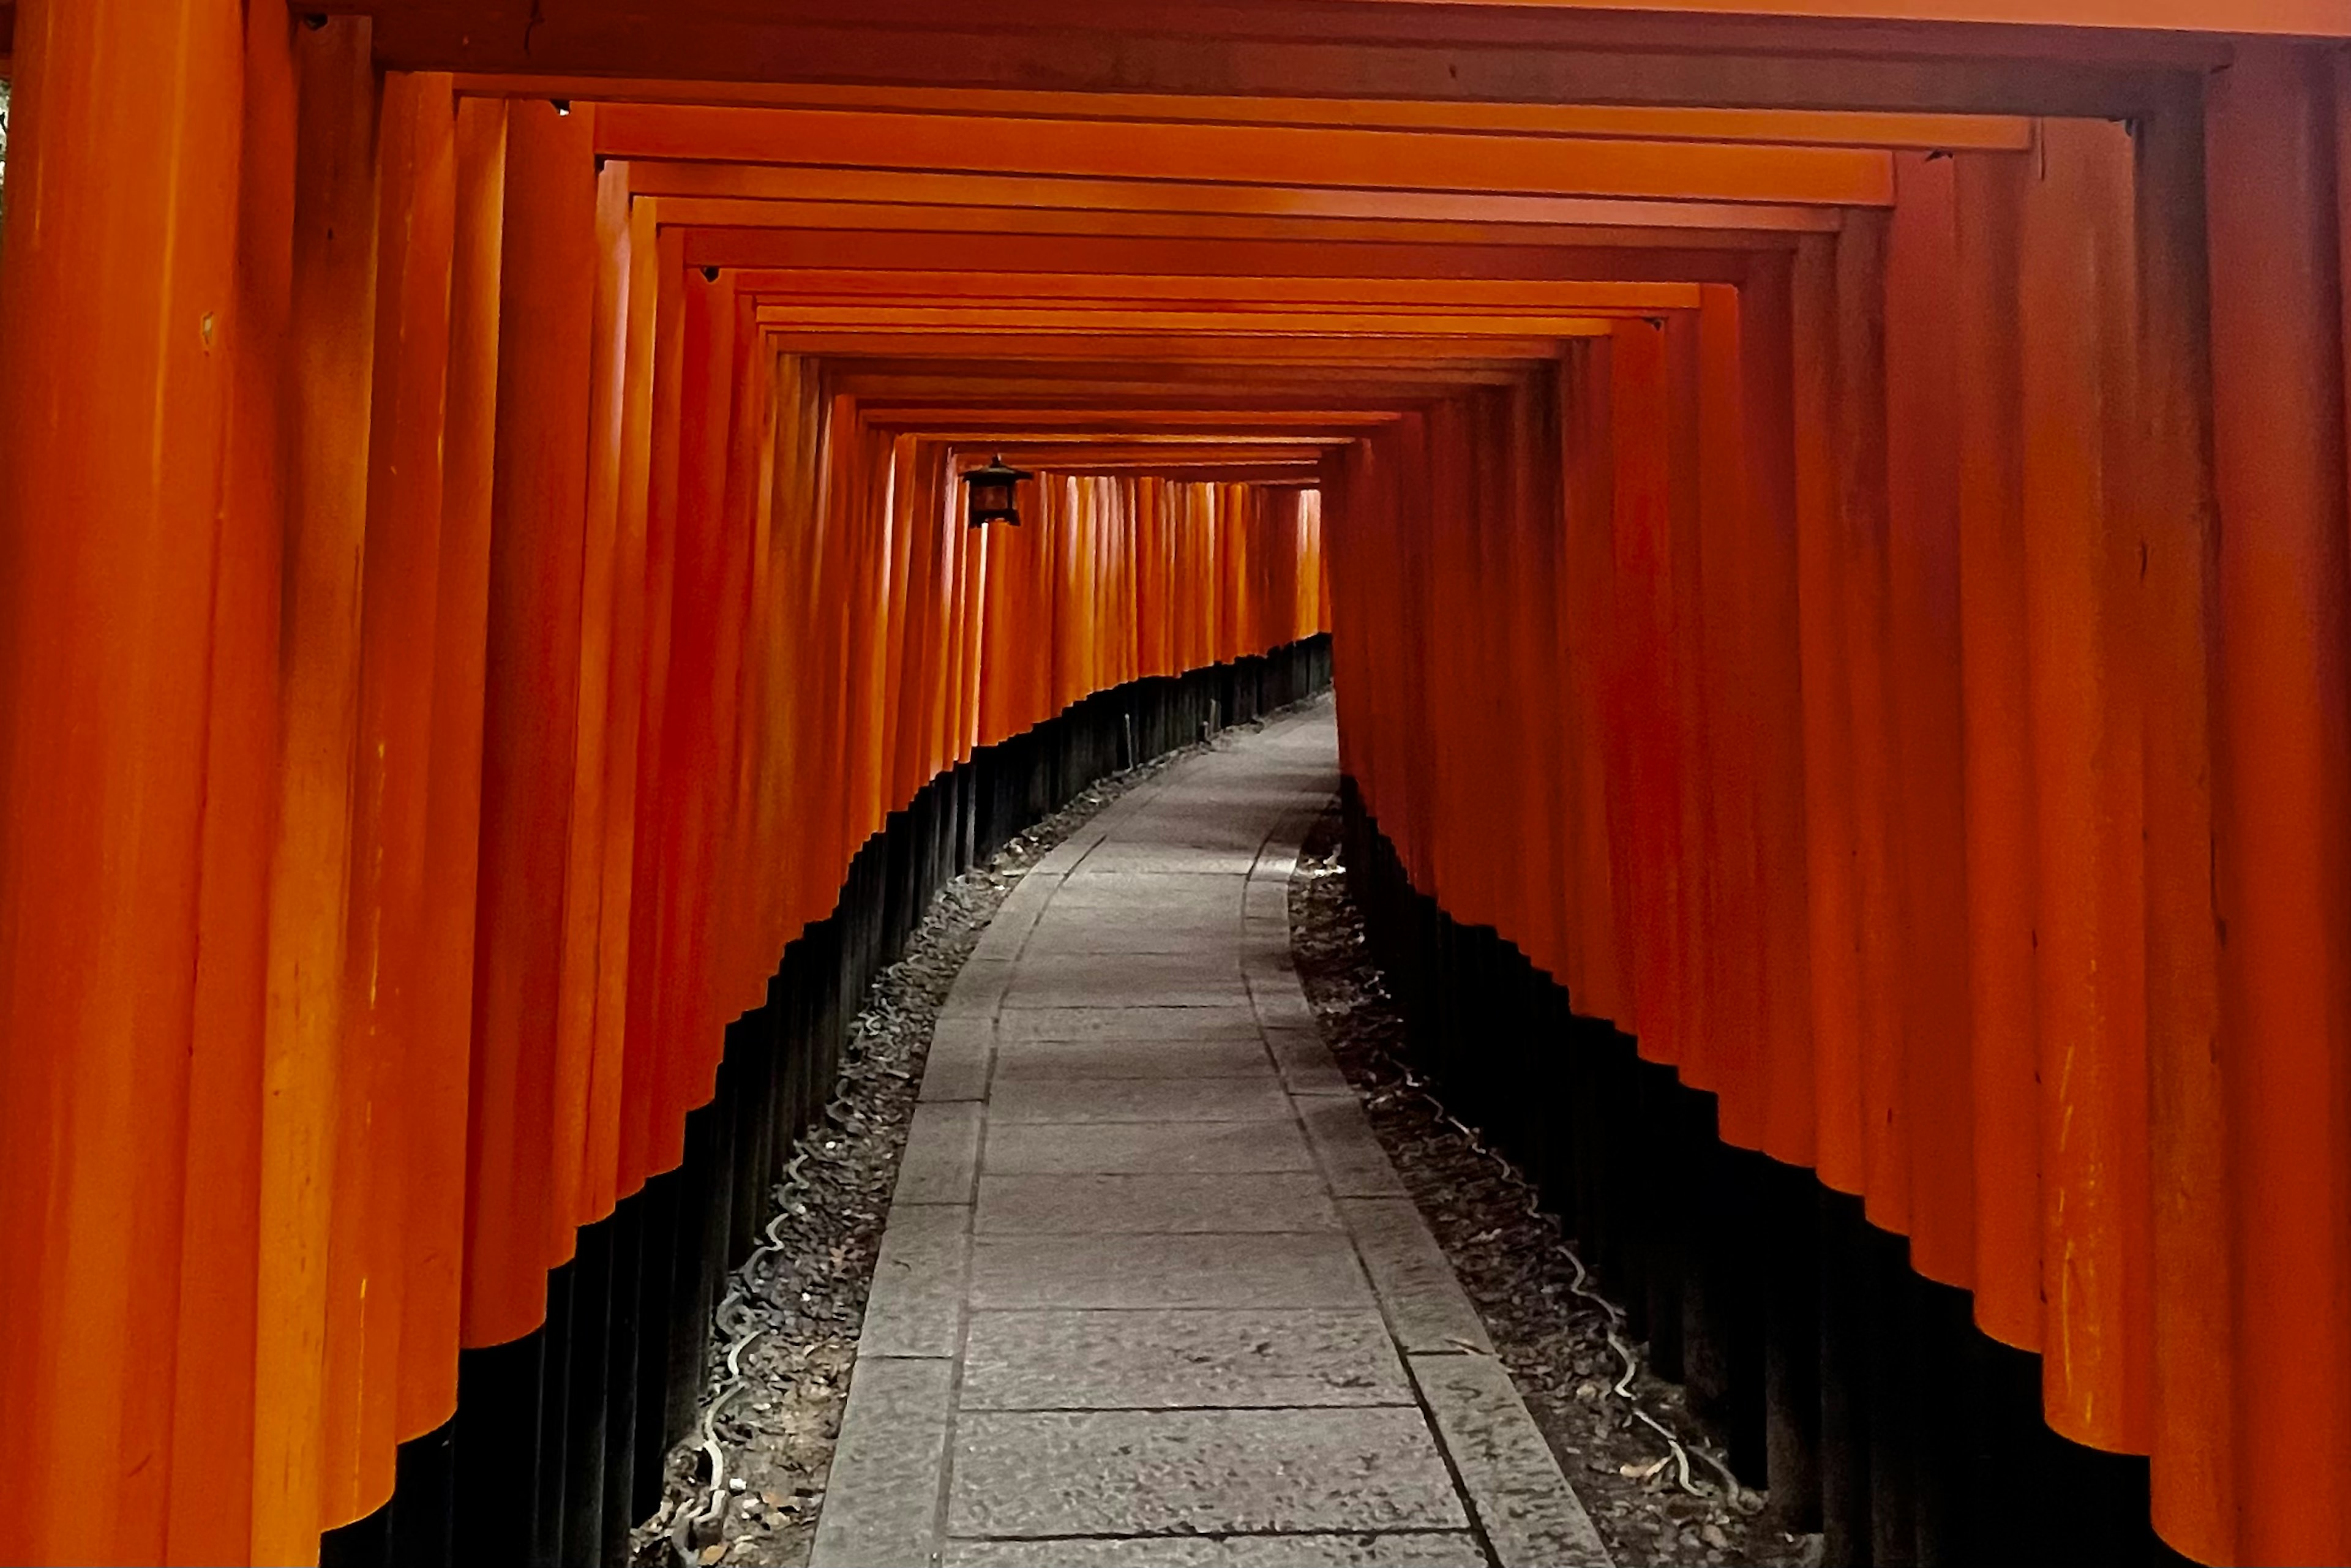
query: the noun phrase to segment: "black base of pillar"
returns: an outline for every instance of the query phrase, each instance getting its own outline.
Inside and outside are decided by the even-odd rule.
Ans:
[[[1460,926],[1417,890],[1349,780],[1343,787],[1349,890],[1364,915],[1367,943],[1405,1016],[1406,1047],[1447,1101],[1534,1179],[1661,1375],[1685,1382],[1688,1409],[1746,1483],[1769,1487],[1772,1521],[1782,1530],[1823,1534],[1823,1562],[1850,1568],[2034,1563],[2148,1565],[2183,1563],[2149,1527],[2147,1459],[2096,1452],[2056,1435],[2043,1419],[2039,1357],[1996,1343],[1972,1324],[1968,1293],[1925,1280],[1909,1269],[1907,1241],[1869,1224],[1859,1198],[1824,1189],[1812,1174],[1720,1143],[1713,1095],[1684,1087],[1672,1069],[1640,1060],[1631,1040],[1604,1023],[1575,1016],[1566,992],[1490,928]]]

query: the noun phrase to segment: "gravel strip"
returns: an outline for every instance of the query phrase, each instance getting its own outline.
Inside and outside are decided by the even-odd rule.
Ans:
[[[1297,967],[1327,1042],[1365,1105],[1371,1124],[1487,1323],[1499,1354],[1618,1564],[1764,1564],[1791,1568],[1819,1563],[1820,1537],[1789,1535],[1762,1521],[1762,1495],[1748,1490],[1735,1504],[1698,1451],[1687,1451],[1695,1497],[1678,1484],[1678,1467],[1665,1439],[1634,1415],[1634,1405],[1677,1435],[1696,1432],[1678,1385],[1652,1376],[1638,1343],[1625,1346],[1636,1367],[1629,1402],[1613,1391],[1624,1380],[1625,1359],[1610,1343],[1611,1318],[1602,1307],[1575,1292],[1579,1275],[1549,1227],[1529,1215],[1527,1191],[1415,1086],[1400,1064],[1406,1039],[1404,1021],[1366,950],[1361,912],[1350,898],[1339,854],[1340,816],[1333,809],[1310,834],[1289,893]]]
[[[935,897],[902,959],[876,978],[846,1041],[834,1102],[795,1147],[767,1235],[778,1245],[736,1273],[712,1343],[708,1387],[724,1395],[735,1380],[726,1357],[735,1349],[743,1385],[724,1399],[713,1428],[724,1458],[723,1501],[712,1511],[711,1464],[697,1432],[670,1454],[664,1503],[632,1537],[633,1568],[673,1568],[681,1562],[804,1568],[810,1552],[875,1261],[936,1016],[961,967],[1006,896],[1039,860],[1110,802],[1203,747],[1195,746],[1096,783],[1056,814],[1010,841],[993,861],[947,884]]]

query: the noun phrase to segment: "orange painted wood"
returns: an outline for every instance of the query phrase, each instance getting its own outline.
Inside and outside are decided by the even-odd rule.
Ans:
[[[285,387],[297,117],[291,18],[274,6],[251,6],[242,20],[243,89],[235,271],[225,326],[236,353],[230,368],[221,483],[222,535],[213,621],[209,759],[186,1129],[186,1184],[167,1474],[169,1520],[157,1560],[178,1565],[246,1561],[251,1551],[259,1234],[260,1138],[257,1114],[266,1007],[269,868],[277,800],[278,661],[285,523]]]
[[[1767,928],[1764,922],[1761,859],[1768,797],[1760,761],[1766,743],[1761,732],[1772,710],[1763,696],[1770,656],[1758,646],[1753,599],[1769,570],[1755,549],[1745,404],[1744,322],[1737,289],[1711,287],[1694,322],[1698,370],[1697,598],[1700,618],[1697,699],[1706,737],[1706,757],[1686,817],[1698,819],[1708,873],[1709,916],[1696,936],[1709,993],[1708,1063],[1718,1097],[1718,1130],[1726,1142],[1745,1149],[1764,1147]]]
[[[1771,18],[1827,22],[1935,22],[2041,27],[2231,31],[2323,37],[2338,36],[2346,24],[2322,0],[2262,0],[2247,7],[2242,17],[2218,18],[2183,0],[1503,0],[1504,4],[1532,9],[1600,13],[1635,11],[1656,30],[1673,29],[1682,37],[1704,39],[1709,17]],[[329,9],[341,11],[368,8],[339,0]],[[522,6],[506,0],[502,9],[519,16]],[[684,6],[682,19],[697,16],[695,7]],[[443,8],[462,9],[443,0]],[[492,16],[501,7],[482,7]]]
[[[684,375],[684,277],[678,239],[656,235],[653,262],[654,301],[646,528],[646,621],[638,746],[637,812],[631,914],[630,962],[621,1154],[623,1188],[676,1166],[682,1157],[683,1125],[671,1116],[664,1073],[663,877],[665,865],[660,827],[668,811],[667,728],[670,659],[676,601],[678,423]]]
[[[874,201],[771,203],[730,200],[693,210],[724,221],[723,226],[696,229],[692,258],[696,264],[783,267],[806,257],[937,246],[945,235],[985,258],[1030,249],[1067,265],[1092,249],[1129,246],[1229,255],[1236,270],[1249,267],[1244,256],[1295,257],[1298,269],[1343,276],[1395,274],[1398,256],[1419,253],[1448,274],[1506,275],[1529,256],[1543,258],[1535,276],[1623,276],[1685,280],[1735,280],[1739,253],[1751,246],[1784,249],[1798,234],[1834,232],[1830,211],[1783,209],[1625,203],[1523,213],[1523,222],[1474,221],[1446,207],[1428,215],[1267,217],[1223,209],[1242,204],[1235,198],[1204,210],[1150,207],[893,204]],[[1660,205],[1669,221],[1654,236],[1635,226],[1639,217]],[[664,196],[665,204],[696,199]]]
[[[278,817],[271,865],[270,955],[260,1108],[261,1154],[252,1546],[256,1561],[312,1561],[328,1497],[324,1441],[328,1320],[334,1304],[335,1200],[349,1197],[351,1173],[338,1171],[336,1131],[360,1083],[346,1082],[344,992],[368,485],[376,252],[376,92],[365,25],[346,21],[296,37],[298,105],[290,304]]]
[[[1902,805],[1895,786],[1894,685],[1889,616],[1885,267],[1886,235],[1884,223],[1856,221],[1839,236],[1834,261],[1833,305],[1838,371],[1830,434],[1838,474],[1834,564],[1842,607],[1840,658],[1848,729],[1854,878],[1853,925],[1842,937],[1855,947],[1861,1194],[1871,1220],[1896,1232],[1907,1230],[1909,1207],[1904,1000],[1900,971],[1902,912],[1896,859],[1902,848]]]
[[[695,275],[684,280],[674,525],[674,601],[662,737],[664,779],[654,851],[660,857],[657,956],[652,1004],[662,1024],[653,1049],[660,1118],[669,1124],[709,1097],[716,1044],[708,1039],[712,964],[704,900],[715,872],[716,731],[712,708],[719,684],[717,616],[724,612],[725,543],[721,514],[731,385],[733,310],[723,287]],[[673,1154],[655,1168],[676,1163]]]
[[[1268,337],[1335,337],[1353,340],[1497,338],[1538,340],[1603,334],[1610,319],[1644,315],[1640,310],[1575,310],[1552,313],[1435,313],[1416,311],[1297,310],[1073,308],[1056,306],[993,306],[966,308],[922,306],[778,306],[761,307],[758,324],[802,335],[845,332],[912,335],[951,340],[978,333],[1064,334],[1134,333],[1170,338],[1199,333],[1226,338],[1238,332]]]
[[[1850,695],[1842,675],[1846,611],[1840,579],[1838,474],[1833,428],[1843,371],[1835,331],[1835,248],[1824,243],[1800,248],[1792,275],[1795,334],[1795,472],[1801,678],[1806,803],[1817,1171],[1823,1183],[1842,1193],[1859,1194],[1865,1187],[1863,1145],[1861,978],[1855,930],[1860,917],[1853,780],[1853,727]]]
[[[1887,28],[1849,16],[1633,16],[1462,6],[1401,39],[1379,12],[1300,8],[1255,15],[1245,47],[1232,47],[1232,13],[1199,2],[1156,8],[1146,29],[1075,0],[1022,0],[980,17],[942,3],[721,19],[686,10],[647,31],[639,16],[578,7],[542,16],[516,0],[449,8],[369,0],[381,16],[385,62],[395,67],[646,79],[811,81],[1250,96],[1353,99],[1376,81],[1384,96],[1417,99],[1829,110],[1855,107],[1939,112],[2127,116],[2148,104],[2151,72],[2207,70],[2227,59],[2218,37],[2120,28],[2005,29],[1955,24],[1903,28],[1899,56],[1889,59]]]
[[[613,474],[615,586],[606,725],[606,831],[598,868],[601,888],[594,1030],[593,1117],[585,1173],[595,1192],[590,1213],[636,1192],[645,1174],[637,1136],[645,1069],[643,1040],[632,1040],[629,1025],[636,924],[639,791],[645,769],[647,683],[657,610],[649,532],[661,249],[647,208],[634,204],[628,208],[622,337],[614,350],[622,358]]]
[[[415,999],[408,1127],[408,1280],[403,1298],[402,1430],[407,1437],[433,1431],[455,1411],[465,1248],[486,698],[507,113],[506,105],[468,100],[456,110],[455,212],[441,476],[439,568],[433,664],[434,683],[426,852],[426,978]]]
[[[2157,696],[2143,706],[2147,897],[2147,997],[2154,1320],[2152,1519],[2164,1538],[2200,1562],[2231,1562],[2237,1554],[2235,1356],[2210,1354],[2236,1339],[2231,1271],[2210,1266],[2231,1251],[2226,1074],[2219,1052],[2219,913],[2212,895],[2214,852],[2212,707],[2217,652],[2217,506],[2212,468],[2210,297],[2204,190],[2204,108],[2200,93],[2185,93],[2138,127],[2135,217],[2139,316],[2134,398],[2147,436],[2135,456],[2144,550],[2137,610],[2142,689]]]
[[[681,82],[654,79],[552,78],[524,75],[459,75],[459,91],[500,96],[555,98],[594,97],[603,100],[703,105],[907,110],[925,112],[1241,125],[1321,125],[1520,133],[1552,137],[1843,146],[1879,149],[2026,151],[2032,143],[2030,121],[1996,116],[1882,114],[1855,111],[1783,112],[1524,103],[1448,103],[1365,98],[1330,99],[907,87],[825,83]]]
[[[622,1032],[605,1027],[605,964],[611,927],[604,903],[623,894],[606,878],[611,841],[619,830],[611,793],[620,778],[633,779],[634,752],[622,756],[613,730],[615,691],[633,671],[623,650],[634,601],[642,605],[641,555],[634,573],[621,537],[625,374],[631,268],[626,170],[608,167],[597,178],[595,216],[596,268],[589,371],[577,733],[557,1058],[576,1075],[563,1092],[579,1106],[581,1133],[577,1147],[558,1151],[557,1223],[564,1228],[592,1223],[610,1213],[614,1196],[622,1084]]]
[[[1189,308],[1408,305],[1523,312],[1583,310],[1633,312],[1696,308],[1700,299],[1696,285],[1669,282],[1517,279],[1379,279],[1123,273],[1113,277],[1083,272],[944,272],[930,268],[810,267],[795,269],[743,269],[737,286],[768,304],[796,307],[896,301],[935,306],[960,300],[1147,308],[1157,303]]]
[[[956,257],[970,272],[1420,280],[1424,288],[1472,280],[1668,282],[1738,281],[1749,253],[1791,250],[1797,233],[1702,226],[1661,232],[1629,226],[1343,225],[1311,221],[1251,229],[1238,223],[1196,224],[1187,232],[1124,222],[1127,214],[1098,209],[953,223]],[[746,203],[740,211],[763,220],[758,228],[692,229],[686,234],[688,263],[780,270],[936,270],[940,210],[861,204],[862,221],[852,222],[848,208]],[[686,165],[654,164],[664,183],[681,183]],[[665,214],[678,198],[652,191]]]
[[[172,1520],[164,1485],[101,1511],[86,1506],[88,1479],[151,1469],[169,1476],[176,1312],[138,1282],[181,1271],[183,1161],[229,1151],[187,1146],[187,1116],[198,1020],[220,1023],[217,977],[199,994],[200,915],[250,941],[250,910],[201,898],[204,861],[222,847],[201,811],[213,765],[211,623],[253,585],[241,565],[224,606],[214,584],[223,559],[251,548],[217,507],[235,397],[225,333],[243,278],[236,189],[242,101],[196,90],[198,81],[238,75],[245,43],[236,7],[195,2],[156,9],[105,5],[35,11],[17,37],[17,90],[57,113],[19,144],[14,204],[44,223],[16,222],[4,308],[8,423],[0,476],[6,637],[5,875],[0,883],[9,1048],[0,1064],[0,1208],[9,1260],[0,1267],[0,1398],[12,1414],[0,1449],[8,1496],[0,1550],[23,1560],[161,1558]],[[221,695],[242,711],[256,694],[231,686]],[[220,716],[229,737],[249,713]],[[260,674],[244,660],[225,678]]]
[[[1384,190],[1479,191],[1838,204],[1883,204],[1891,198],[1886,156],[1874,150],[1653,141],[1608,142],[1426,131],[972,117],[866,111],[612,104],[601,117],[598,152],[629,159],[702,159],[745,163],[1030,172],[1126,179],[1211,179],[1250,184],[1373,185]]]
[[[643,162],[640,191],[664,197],[667,221],[710,229],[758,231],[852,229],[946,230],[1276,239],[1556,245],[1647,242],[1650,230],[1747,235],[1760,243],[1836,227],[1836,209],[1773,199],[1769,186],[1745,200],[1506,192],[1225,183],[1214,178],[1127,179],[718,163],[697,163]]]
[[[2032,752],[2030,746],[2023,430],[2024,397],[2018,237],[2031,162],[1988,158],[1958,160],[1952,244],[1957,315],[1959,591],[1964,755],[1965,874],[1976,1242],[1970,1272],[1976,1324],[1997,1340],[2030,1351],[2043,1344],[2040,1097],[2033,918],[2037,890]]]
[[[1629,1007],[1619,1025],[1637,1036],[1648,1059],[1670,1063],[1678,1060],[1675,888],[1665,870],[1678,862],[1679,811],[1670,727],[1675,716],[1671,635],[1672,465],[1668,450],[1670,410],[1666,333],[1663,321],[1626,323],[1612,335],[1610,355],[1613,464],[1613,565],[1615,576],[1612,729],[1621,736],[1610,797],[1612,859],[1630,873],[1617,879],[1617,917],[1628,963]]]
[[[2044,26],[2217,31],[2341,37],[2351,23],[2324,0],[2270,0],[2222,17],[2191,0],[1677,0],[1670,9],[1699,15],[1720,14],[1832,19],[1949,22]],[[1647,0],[1502,0],[1506,4],[1599,10],[1656,10]]]
[[[1613,507],[1613,346],[1605,340],[1563,350],[1562,442],[1566,465],[1561,601],[1569,734],[1567,800],[1571,904],[1567,918],[1571,950],[1564,977],[1573,1003],[1591,1015],[1629,1022],[1630,995],[1620,960],[1621,942],[1609,802],[1614,759],[1604,740],[1609,733],[1608,651],[1614,639]]]
[[[558,1056],[565,891],[574,802],[595,219],[588,111],[559,118],[549,106],[524,104],[509,110],[500,285],[496,423],[499,452],[492,498],[477,954],[469,1129],[464,1334],[467,1345],[502,1344],[535,1329],[545,1316],[547,1267],[569,1253],[569,1224],[560,1224],[555,1151],[581,1138],[579,1062]]]
[[[1817,1151],[1813,1067],[1811,920],[1806,835],[1795,420],[1794,282],[1792,260],[1760,267],[1737,300],[1742,382],[1741,436],[1744,447],[1746,661],[1751,687],[1752,773],[1743,785],[1754,792],[1758,917],[1762,926],[1759,977],[1760,1147],[1782,1162],[1809,1166]]]
[[[1898,890],[1903,1082],[1898,1086],[1908,1168],[1910,1267],[1931,1280],[1963,1288],[1973,1284],[1976,1187],[1964,784],[1963,663],[1959,593],[1960,510],[1958,330],[1950,302],[1958,287],[1956,161],[1905,153],[1896,159],[1899,202],[1889,226],[1886,263],[1889,668],[1895,676],[1893,787],[1902,813],[1892,877]]]
[[[2333,151],[2329,83],[2310,54],[2246,46],[2233,78],[2210,97],[2208,135],[2215,466],[2219,499],[2218,681],[2214,693],[2214,829],[2220,928],[2220,1047],[2226,1065],[2236,1334],[2236,1552],[2246,1561],[2322,1561],[2351,1551],[2351,1501],[2339,1488],[2294,1489],[2279,1469],[2290,1452],[2340,1451],[2351,1439],[2351,1339],[2341,1331],[2351,1299],[2351,725],[2346,725],[2347,593],[2340,231],[2328,174]]]
[[[377,131],[378,255],[364,549],[360,562],[360,638],[342,1007],[344,1092],[336,1135],[336,1195],[327,1314],[323,1517],[363,1517],[391,1497],[396,1443],[413,1435],[400,1423],[409,1181],[409,1118],[442,1066],[417,1048],[420,998],[425,984],[429,800],[443,491],[442,464],[456,200],[455,108],[446,76],[425,74],[387,78]]]
[[[2027,192],[2020,236],[2020,301],[2036,329],[2023,338],[2023,467],[2029,731],[2034,761],[2036,1006],[2042,1113],[2043,1365],[2048,1413],[2057,1430],[2097,1447],[2135,1450],[2147,1441],[2148,1320],[2143,882],[2139,881],[2141,777],[2127,607],[2115,587],[2137,563],[2119,534],[2127,464],[2126,382],[2131,319],[2127,266],[2126,141],[2105,128],[2053,127],[2040,177]]]
[[[1658,725],[1667,794],[1658,803],[1667,821],[1663,841],[1670,846],[1663,870],[1672,893],[1662,934],[1672,1060],[1695,1087],[1717,1088],[1718,995],[1715,981],[1716,874],[1708,785],[1713,761],[1708,696],[1714,673],[1708,660],[1709,617],[1705,601],[1704,371],[1699,324],[1691,315],[1665,318],[1667,385],[1667,528],[1661,620],[1655,629],[1662,655],[1654,674],[1667,704],[1648,716]]]
[[[745,835],[750,783],[746,772],[750,748],[744,735],[746,683],[758,612],[751,602],[752,584],[758,574],[755,555],[764,548],[761,451],[769,436],[766,415],[774,381],[758,336],[751,328],[752,304],[737,295],[728,369],[733,389],[721,501],[726,555],[723,591],[714,608],[719,616],[713,716],[719,749],[715,773],[720,801],[716,832],[716,895],[710,904],[713,1012],[721,1027],[760,1001],[776,955],[757,953],[762,943],[749,919],[729,920],[722,911],[748,911],[754,904],[743,883],[755,862]],[[891,706],[883,691],[873,694],[876,713]]]

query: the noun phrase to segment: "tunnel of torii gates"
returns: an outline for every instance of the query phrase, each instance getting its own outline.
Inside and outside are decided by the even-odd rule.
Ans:
[[[817,967],[862,986],[879,883],[920,893],[1101,771],[1241,713],[1311,686],[1325,632],[1357,821],[1452,931],[1484,931],[1708,1103],[1720,1143],[1848,1198],[1997,1343],[2034,1354],[2047,1429],[2142,1465],[2142,1512],[2170,1548],[2211,1563],[2351,1562],[2351,551],[2343,255],[2351,222],[2351,13],[2341,0],[1527,0],[998,1],[537,0],[23,0],[12,16],[16,126],[0,282],[0,1560],[297,1563],[386,1506],[415,1451],[524,1511],[559,1357],[541,1349],[551,1291],[626,1218],[644,1282],[596,1298],[614,1398],[602,1458],[569,1460],[604,1511],[531,1560],[598,1561],[679,1400],[637,1315],[683,1321],[687,1411],[710,1298],[682,1292],[723,1183],[687,1180],[757,1019],[801,1009]],[[1803,1453],[1843,1373],[1774,1362],[1771,1486],[1802,1523]],[[739,1137],[780,1151],[831,1066],[776,1057]],[[1019,526],[967,527],[956,476],[996,454],[1033,471]],[[1514,1038],[1494,1074],[1536,1074],[1565,1039]],[[1572,1108],[1522,1090],[1518,1116],[1565,1125]]]

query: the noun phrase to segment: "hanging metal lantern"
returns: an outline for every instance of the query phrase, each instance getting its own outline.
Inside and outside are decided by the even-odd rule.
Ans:
[[[1018,484],[1036,476],[1007,465],[998,454],[987,466],[968,471],[962,477],[968,488],[968,522],[974,528],[999,518],[1018,527],[1021,520],[1017,503]]]

